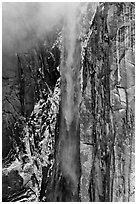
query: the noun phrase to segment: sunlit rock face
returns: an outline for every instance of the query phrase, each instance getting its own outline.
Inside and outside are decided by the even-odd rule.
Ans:
[[[40,193],[43,189],[42,182],[43,176],[43,170],[47,171],[47,175],[46,179],[48,179],[52,171],[54,160],[53,161],[54,156],[55,136],[55,128],[57,116],[59,110],[60,92],[60,80],[58,80],[54,92],[48,95],[47,100],[41,99],[34,107],[34,109],[29,118],[28,122],[24,121],[23,126],[20,130],[18,137],[19,138],[15,138],[15,145],[11,153],[12,158],[6,158],[5,163],[3,161],[3,201],[15,201],[19,200],[28,201],[39,201],[40,197]],[[12,152],[17,156],[13,157]],[[18,123],[15,127],[16,128],[18,127]],[[46,180],[45,181],[44,185],[46,185]],[[7,189],[11,189],[8,192]]]
[[[28,119],[34,108],[35,103],[39,101],[43,96],[44,93],[46,99],[46,91],[48,94],[48,85],[52,92],[53,92],[57,79],[61,76],[57,68],[60,63],[60,50],[56,44],[50,49],[45,47],[44,43],[40,46],[35,46],[35,48],[25,53],[13,54],[8,57],[8,54],[3,54],[3,84],[2,82],[3,88],[2,90],[3,94],[3,127],[2,125],[3,131],[3,141],[2,139],[3,145],[2,147],[3,151],[3,159],[7,155],[10,150],[11,144],[12,133],[11,128],[18,119],[22,115]],[[8,58],[6,62],[6,57]],[[47,85],[46,87],[45,82]]]

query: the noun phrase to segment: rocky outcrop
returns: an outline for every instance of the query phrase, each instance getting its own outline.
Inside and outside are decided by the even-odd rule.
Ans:
[[[3,201],[37,201],[42,200],[45,193],[44,188],[46,191],[46,181],[50,175],[53,167],[54,159],[55,134],[55,130],[57,115],[59,110],[60,90],[59,86],[60,82],[59,79],[53,93],[48,94],[46,100],[42,99],[39,102],[35,104],[34,109],[29,118],[27,122],[24,118],[20,118],[20,122],[16,123],[14,128],[16,133],[14,140],[14,148],[10,151],[12,151],[3,162]]]

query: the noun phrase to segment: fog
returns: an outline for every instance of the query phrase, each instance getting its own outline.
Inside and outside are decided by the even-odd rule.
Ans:
[[[58,24],[64,14],[64,3],[51,3],[47,2],[43,3],[35,3],[31,2],[27,3],[25,2],[23,3],[3,3],[2,6],[2,44],[3,52],[13,52],[25,50],[29,48],[35,44],[37,40],[42,39],[48,32],[52,31],[54,27]]]

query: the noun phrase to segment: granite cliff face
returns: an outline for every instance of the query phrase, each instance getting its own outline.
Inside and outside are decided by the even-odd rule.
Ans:
[[[27,118],[23,117],[19,117],[17,121],[14,125],[12,139],[11,137],[12,148],[10,145],[10,151],[7,156],[3,160],[3,201],[15,201],[19,199],[23,201],[38,201],[43,195],[43,191],[45,187],[43,184],[46,185],[46,181],[42,179],[44,178],[48,179],[51,173],[53,166],[54,151],[55,141],[55,130],[57,115],[59,111],[60,81],[58,80],[53,92],[50,89],[50,92],[43,90],[43,93],[45,97],[40,99],[39,101],[35,103],[32,113]],[[8,191],[6,190],[11,189]]]
[[[134,124],[135,88],[135,20],[134,3],[101,3],[95,6],[93,12],[92,3],[88,3],[83,10],[83,17],[80,26],[83,28],[81,32],[81,41],[77,40],[71,57],[67,52],[62,50],[65,42],[70,47],[66,32],[64,42],[62,38],[63,33],[58,31],[58,33],[54,32],[47,37],[42,42],[38,42],[33,48],[17,54],[3,52],[3,138],[2,142],[3,154],[2,189],[3,201],[11,202],[16,201],[38,202],[47,201],[63,201],[66,199],[75,199],[72,193],[73,187],[69,181],[63,178],[61,163],[65,157],[70,161],[79,159],[77,154],[75,158],[69,158],[73,153],[74,147],[71,149],[75,142],[73,132],[69,133],[68,128],[71,123],[70,113],[76,119],[78,114],[74,114],[77,107],[80,119],[80,129],[76,132],[80,138],[79,142],[81,166],[78,170],[81,174],[80,184],[76,190],[79,190],[79,199],[83,202],[134,201],[134,190],[135,186],[134,182],[135,170],[134,161],[135,143]],[[79,77],[81,88],[79,93],[75,94],[76,88],[78,88],[77,80],[73,65],[81,69]],[[68,72],[63,72],[62,59],[70,59],[72,60]],[[62,126],[61,120],[64,116],[68,122],[66,125]],[[61,104],[61,97],[64,97],[64,101],[70,99],[68,104]],[[65,155],[58,156],[62,149]],[[62,105],[65,114],[62,117]],[[67,66],[68,61],[64,61],[64,66]],[[73,172],[69,171],[71,177],[73,178]],[[80,44],[82,52],[78,52],[79,48]],[[71,130],[75,130],[74,123]],[[80,104],[74,109],[75,104]],[[68,192],[69,198],[64,192]],[[64,134],[70,136],[65,138]],[[74,103],[72,101],[74,93]],[[62,168],[67,168],[67,165]]]

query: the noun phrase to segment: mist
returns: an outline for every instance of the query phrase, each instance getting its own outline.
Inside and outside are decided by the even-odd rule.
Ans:
[[[35,44],[38,40],[43,39],[45,35],[46,35],[54,29],[54,27],[58,25],[64,14],[64,11],[65,3],[52,3],[47,2],[43,3],[24,2],[18,3],[12,2],[14,3],[7,3],[7,2],[2,4],[2,48],[3,52],[20,52],[24,51],[28,49]]]
[[[56,32],[56,29],[60,29],[61,25],[63,28],[63,24],[65,18],[72,19],[68,21],[68,26],[72,27],[71,33],[69,35],[71,39],[70,40],[72,46],[69,48],[73,50],[73,40],[75,43],[75,32],[73,32],[73,22],[77,20],[75,15],[76,9],[75,8],[83,4],[87,4],[89,3],[71,2],[31,2],[14,2],[10,3],[5,1],[2,5],[2,64],[4,76],[10,73],[9,75],[15,75],[16,66],[16,53],[26,52],[33,47],[35,47],[40,40],[43,44],[47,36],[48,37],[52,38],[52,34]],[[73,54],[71,52],[69,62],[71,59]]]
[[[11,2],[13,3],[3,2],[2,5],[2,76],[11,78],[16,76],[17,68],[17,60],[16,53],[21,53],[26,52],[31,48],[36,46],[38,42],[44,42],[46,37],[50,36],[51,39],[51,35],[58,27],[63,25],[61,22],[63,19],[65,8],[66,3],[52,3],[47,2],[43,3],[24,2],[18,3],[20,2]]]

